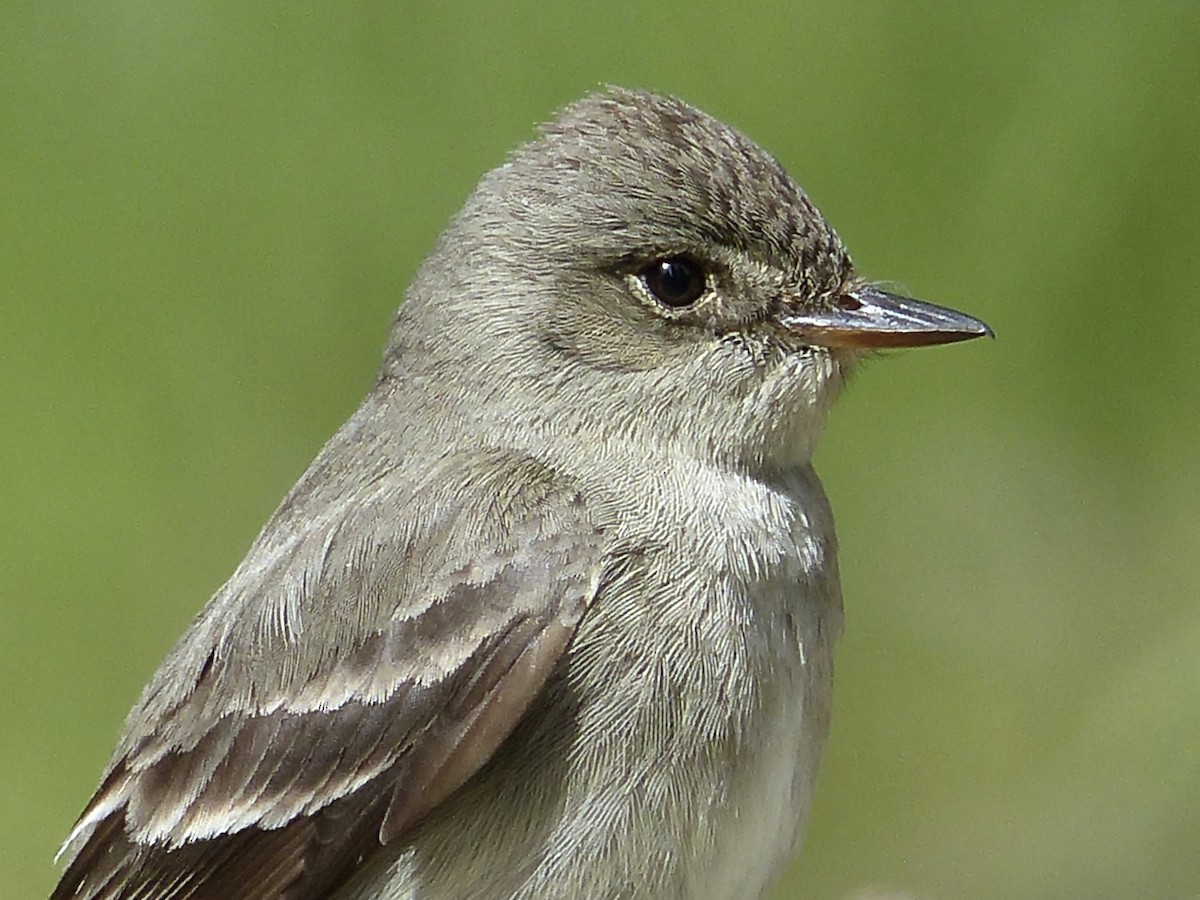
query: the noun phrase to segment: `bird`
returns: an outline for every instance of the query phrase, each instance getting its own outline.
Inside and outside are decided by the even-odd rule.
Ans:
[[[609,86],[568,105],[480,181],[419,269],[395,317],[374,387],[286,496],[234,572],[188,627],[133,707],[101,782],[63,847],[64,869],[52,898],[304,900],[541,900],[545,898],[756,898],[768,889],[801,840],[830,723],[834,647],[844,620],[833,515],[811,459],[829,409],[856,363],[880,350],[955,342],[992,334],[978,318],[893,293],[858,274],[839,236],[780,163],[741,132],[672,96]]]

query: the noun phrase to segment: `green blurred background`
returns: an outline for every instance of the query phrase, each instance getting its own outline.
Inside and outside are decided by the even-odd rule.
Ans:
[[[887,890],[924,898],[1174,898],[1200,897],[1200,363],[1200,51],[1200,3],[1182,2],[725,4],[577,3],[563,16],[547,5],[146,3],[7,3],[0,15],[0,685],[0,896],[44,897],[56,876],[50,858],[94,787],[129,705],[185,624],[235,565],[274,505],[370,385],[391,315],[417,265],[477,178],[559,106],[607,81],[673,92],[744,129],[785,162],[840,230],[865,273],[989,320],[997,341],[893,355],[866,367],[832,417],[818,460],[839,517],[847,610],[834,728],[805,849],[779,896],[842,899]]]

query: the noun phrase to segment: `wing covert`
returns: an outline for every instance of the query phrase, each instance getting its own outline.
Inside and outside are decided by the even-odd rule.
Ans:
[[[316,897],[345,879],[365,856],[397,837],[470,778],[511,732],[550,674],[597,589],[604,557],[603,536],[589,517],[583,498],[569,481],[528,456],[501,451],[449,455],[418,481],[389,476],[337,494],[306,495],[303,480],[272,519],[237,572],[206,606],[149,685],[133,711],[110,768],[64,849],[72,857],[53,898]],[[294,505],[320,506],[320,515],[295,515]],[[304,530],[278,526],[309,522]]]

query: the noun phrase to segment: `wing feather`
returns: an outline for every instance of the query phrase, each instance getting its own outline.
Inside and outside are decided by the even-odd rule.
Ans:
[[[265,530],[242,566],[202,612],[145,691],[100,787],[68,842],[69,864],[53,897],[195,900],[230,896],[297,900],[322,896],[350,876],[363,859],[404,832],[468,780],[507,737],[541,689],[597,589],[604,557],[603,536],[589,518],[583,499],[568,481],[525,455],[495,451],[447,456],[418,482],[394,476],[340,492],[302,481]],[[321,513],[303,516],[305,504]]]

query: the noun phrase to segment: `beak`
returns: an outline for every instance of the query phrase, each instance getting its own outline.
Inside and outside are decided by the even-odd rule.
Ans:
[[[807,343],[825,347],[862,349],[911,347],[958,342],[983,336],[994,337],[992,330],[982,321],[955,310],[888,293],[869,285],[864,285],[840,295],[834,308],[781,316],[780,324],[798,335]]]

